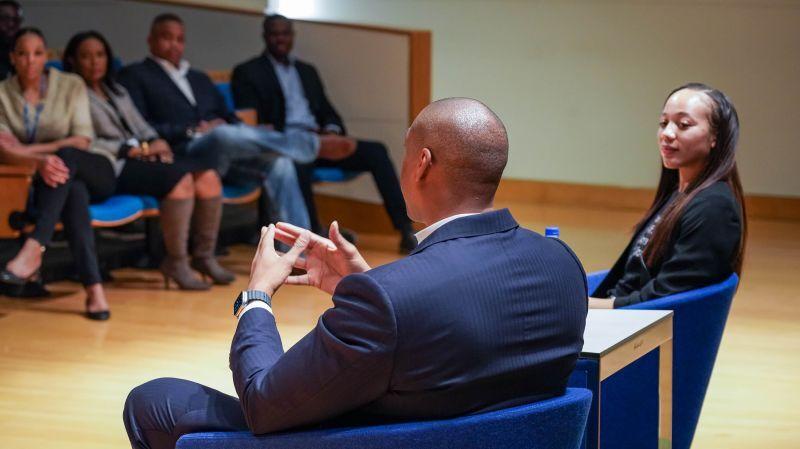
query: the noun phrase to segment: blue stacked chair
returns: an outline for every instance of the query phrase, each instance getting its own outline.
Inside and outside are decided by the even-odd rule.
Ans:
[[[591,392],[586,389],[569,388],[563,396],[517,407],[451,419],[360,427],[329,428],[255,436],[248,432],[208,432],[185,435],[179,439],[175,449],[303,449],[307,448],[324,449],[395,449],[399,448],[430,449],[450,448],[457,449],[578,449],[583,434],[591,401]]]
[[[689,449],[694,435],[733,298],[738,285],[739,277],[733,273],[727,280],[717,284],[624,307],[623,309],[654,310],[670,310],[674,312],[673,321],[673,349],[672,448],[677,449]],[[628,385],[649,382],[645,379],[635,379],[637,375],[645,373],[649,376],[653,375],[654,366],[646,370],[634,370],[634,374],[620,381]],[[607,274],[608,270],[594,273],[587,276],[589,292],[593,292]],[[605,401],[604,413],[623,414],[628,404],[615,404]],[[637,423],[625,421],[625,428],[637,427]],[[608,416],[610,422],[619,421]],[[617,373],[626,376],[625,371]]]
[[[256,200],[260,195],[261,186],[253,184],[249,184],[241,186],[224,185],[222,195],[224,204],[245,204]],[[149,196],[138,196],[143,205],[143,216],[148,217],[159,216],[159,202],[155,197]]]
[[[131,222],[142,216],[144,209],[144,204],[140,197],[131,195],[115,195],[102,202],[90,205],[89,209],[90,211],[91,223],[93,227],[111,227],[120,226]]]
[[[143,216],[148,217],[159,216],[159,201],[154,197],[145,195],[139,196],[139,197],[143,204]]]
[[[236,110],[233,98],[232,90],[230,84],[231,83],[215,83],[218,90],[222,95],[228,108],[232,111]]]
[[[223,185],[223,202],[226,204],[245,204],[257,200],[261,194],[262,187],[256,184],[250,184],[239,186],[231,185]]]
[[[46,68],[54,68],[60,71],[63,71],[63,66],[62,61],[58,60],[48,60],[45,65]]]

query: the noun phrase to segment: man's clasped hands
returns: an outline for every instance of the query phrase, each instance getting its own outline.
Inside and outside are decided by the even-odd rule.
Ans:
[[[282,284],[312,286],[332,294],[340,280],[348,274],[367,272],[370,267],[353,244],[344,239],[339,230],[338,222],[334,221],[330,227],[328,239],[288,223],[271,224],[261,229],[261,238],[252,263],[250,281],[247,289],[265,291],[271,298]],[[276,240],[292,247],[285,253],[281,253],[274,248]],[[305,270],[305,274],[292,274],[293,268]]]

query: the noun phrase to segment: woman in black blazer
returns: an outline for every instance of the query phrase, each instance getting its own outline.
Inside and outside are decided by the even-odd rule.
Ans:
[[[741,184],[735,160],[739,131],[738,115],[730,99],[720,91],[699,83],[690,83],[676,89],[668,96],[662,111],[657,135],[662,163],[662,172],[654,201],[645,215],[635,228],[634,236],[607,276],[589,297],[589,308],[616,308],[698,288],[723,281],[734,272],[741,274],[747,227]]]

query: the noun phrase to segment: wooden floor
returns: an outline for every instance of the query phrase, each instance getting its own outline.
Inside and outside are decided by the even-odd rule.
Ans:
[[[253,247],[239,246],[223,261],[241,275],[233,286],[200,293],[165,291],[157,272],[130,270],[115,271],[116,281],[108,286],[113,312],[110,322],[92,323],[80,315],[84,299],[78,286],[69,282],[51,286],[57,295],[45,300],[19,300],[0,297],[0,448],[128,448],[120,413],[127,393],[133,387],[154,377],[171,376],[191,379],[234,394],[228,365],[228,347],[236,323],[231,314],[231,304],[238,291],[244,287]],[[693,447],[703,449],[797,448],[800,443],[800,352],[800,222],[752,222],[744,279],[733,306]],[[624,246],[638,213],[550,206],[506,204],[523,225],[541,232],[546,225],[560,225],[562,238],[572,246],[589,272],[608,267]],[[317,318],[331,303],[324,293],[297,287],[284,287],[274,298],[274,308],[285,347],[292,345],[314,325]],[[361,235],[360,246],[373,266],[396,259],[396,241],[393,237]]]

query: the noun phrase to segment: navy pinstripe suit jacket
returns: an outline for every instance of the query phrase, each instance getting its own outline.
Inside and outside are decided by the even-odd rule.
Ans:
[[[347,276],[338,284],[333,299],[334,307],[323,313],[314,329],[284,354],[273,316],[263,309],[250,310],[241,318],[231,346],[230,363],[236,388],[249,427],[258,434],[331,420],[366,423],[454,416],[507,407],[561,394],[581,349],[587,309],[585,273],[578,259],[563,242],[520,228],[507,209],[455,219],[435,231],[407,257],[364,273]]]

